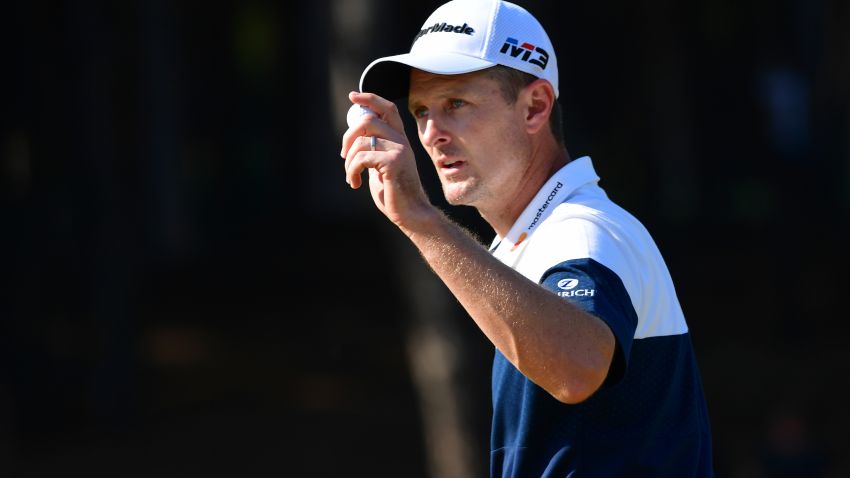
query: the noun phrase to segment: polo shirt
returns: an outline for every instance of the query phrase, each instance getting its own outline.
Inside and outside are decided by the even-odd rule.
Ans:
[[[491,442],[491,477],[713,477],[711,432],[704,395],[690,334],[667,267],[650,234],[636,218],[610,200],[601,187],[590,157],[584,156],[567,164],[545,183],[505,237],[494,237],[490,251],[496,258],[547,289],[607,323],[616,339],[616,352],[606,382],[590,398],[576,405],[561,403],[521,373],[496,349],[492,373],[493,412]]]

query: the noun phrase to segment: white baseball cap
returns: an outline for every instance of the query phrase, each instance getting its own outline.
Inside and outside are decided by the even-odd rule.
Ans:
[[[360,77],[360,91],[376,93],[390,100],[405,98],[408,94],[410,67],[436,74],[454,75],[478,71],[499,64],[519,70],[549,81],[558,97],[558,70],[554,49],[548,36],[538,20],[522,7],[505,1],[493,0],[452,0],[438,7],[427,19],[415,37],[409,53],[380,58],[369,64]]]

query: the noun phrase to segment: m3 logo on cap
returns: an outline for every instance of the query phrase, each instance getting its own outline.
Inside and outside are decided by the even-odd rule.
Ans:
[[[542,69],[545,69],[548,63],[549,58],[549,54],[543,49],[526,42],[520,44],[519,41],[511,37],[508,37],[499,52],[503,54],[508,54],[512,57],[517,58],[521,53],[522,55],[521,60],[538,66]],[[539,53],[540,55],[534,58],[530,58],[533,52]]]
[[[414,43],[425,34],[437,32],[451,32],[472,35],[475,30],[466,23],[460,26],[451,25],[444,22],[442,23],[437,23],[430,27],[420,30],[414,38],[413,43]]]

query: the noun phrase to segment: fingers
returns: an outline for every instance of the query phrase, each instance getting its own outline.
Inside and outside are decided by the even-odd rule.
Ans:
[[[398,109],[395,103],[377,95],[372,93],[363,93],[354,91],[349,93],[349,98],[351,102],[365,106],[377,113],[380,119],[388,124],[393,128],[402,132],[404,128]]]
[[[379,168],[382,163],[392,159],[384,155],[375,153],[385,152],[408,143],[404,131],[404,126],[395,103],[371,93],[350,92],[349,98],[352,102],[369,108],[378,115],[362,115],[343,135],[342,142],[341,155],[345,160],[346,181],[352,188],[357,189],[362,185],[362,172],[366,169]]]
[[[382,167],[382,157],[379,150],[372,151],[368,149],[369,139],[365,137],[357,141],[359,145],[351,149],[351,153],[347,156],[345,162],[346,182],[354,189],[359,188],[362,184],[362,172],[367,169],[376,169]]]
[[[395,103],[372,93],[349,92],[349,99],[354,103],[367,107],[377,114],[377,117],[373,115],[366,115],[360,116],[357,122],[349,127],[343,136],[342,146],[340,155],[344,158],[358,136],[374,136],[393,139],[401,143],[404,135],[404,126]]]
[[[343,134],[342,143],[342,148],[340,154],[342,157],[346,157],[349,151],[360,137],[368,137],[373,136],[387,138],[392,138],[396,137],[395,131],[386,123],[379,118],[371,115],[362,115],[358,121]]]
[[[364,152],[371,151],[370,138],[364,137],[358,137],[355,141],[355,143],[348,153],[345,157],[345,162],[344,167],[347,173],[351,167],[354,160],[359,153]]]

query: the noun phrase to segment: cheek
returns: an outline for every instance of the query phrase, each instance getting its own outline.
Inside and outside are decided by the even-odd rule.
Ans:
[[[531,158],[531,152],[525,136],[512,134],[509,130],[503,134],[496,134],[487,144],[486,156],[488,159],[482,167],[483,172],[492,178],[498,178],[503,182],[515,182],[523,173]]]
[[[479,142],[481,149],[489,158],[491,162],[499,162],[506,161],[506,158],[516,155],[516,151],[522,148],[522,144],[526,139],[522,136],[517,134],[517,130],[509,125],[495,125],[480,134],[481,141]]]

